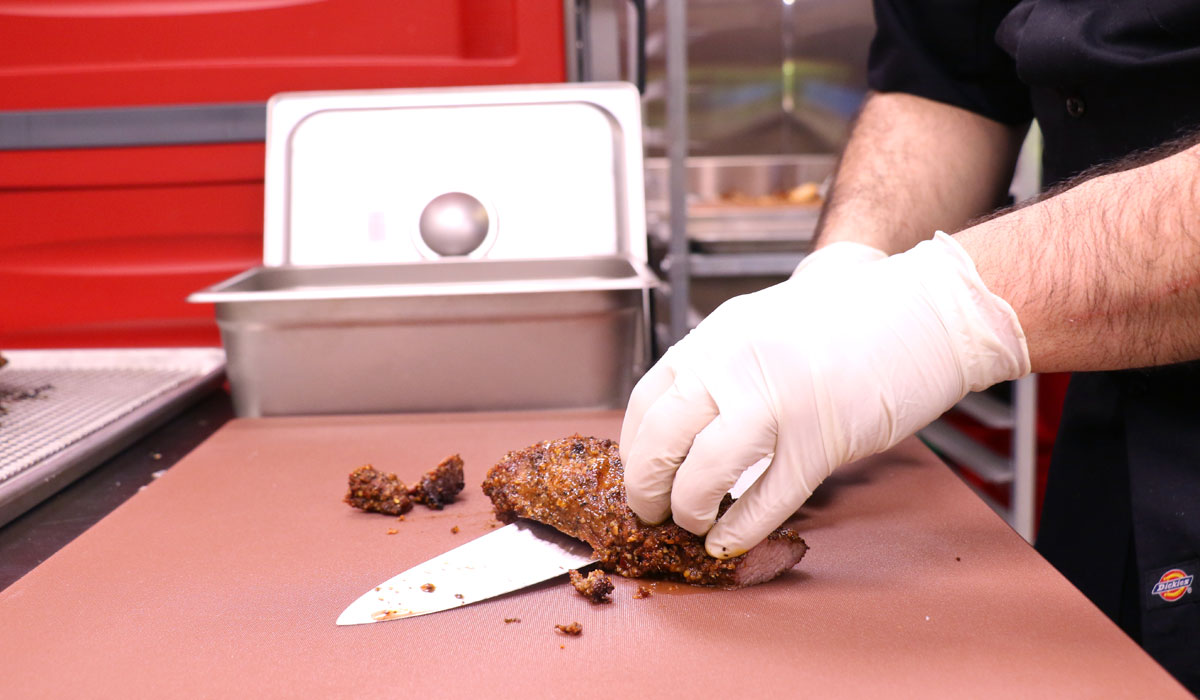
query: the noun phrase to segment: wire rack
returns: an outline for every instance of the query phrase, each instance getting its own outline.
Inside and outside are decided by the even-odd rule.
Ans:
[[[107,458],[183,407],[205,388],[212,388],[221,377],[225,357],[220,349],[186,348],[165,350],[40,350],[4,352],[9,364],[0,370],[0,525]]]

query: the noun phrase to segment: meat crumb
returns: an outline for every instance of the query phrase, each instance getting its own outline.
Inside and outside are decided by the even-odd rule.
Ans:
[[[452,534],[458,534],[460,530],[458,526],[453,526],[450,530]]]
[[[509,618],[505,617],[504,620],[504,624],[520,623],[522,619],[514,617]]]
[[[560,633],[572,636],[579,636],[582,632],[582,625],[577,621],[576,621],[566,625],[556,624],[555,627]]]
[[[614,589],[614,585],[607,573],[600,569],[595,569],[585,577],[579,571],[571,569],[569,573],[571,583],[578,592],[592,603],[597,604],[611,602],[610,595]]]
[[[457,454],[446,458],[433,469],[421,477],[420,481],[411,487],[404,484],[395,474],[380,472],[368,464],[357,468],[349,476],[349,489],[344,499],[347,504],[365,511],[400,516],[397,520],[403,520],[403,514],[412,509],[415,502],[440,511],[447,504],[453,502],[464,486],[463,461]]]
[[[421,585],[421,590],[428,593],[433,592],[436,588],[434,584],[430,583],[426,583]]]
[[[650,589],[645,586],[639,585],[634,593],[632,597],[635,599],[642,599],[650,597],[652,593],[651,589]]]
[[[370,465],[364,465],[354,470],[349,476],[349,490],[344,499],[347,504],[367,512],[376,512],[392,515],[400,515],[412,509],[413,504],[406,487],[395,474],[385,473],[376,470]]]
[[[398,530],[394,528],[389,528],[386,534],[391,535],[393,535],[398,534]]]
[[[400,515],[397,519],[397,521],[402,522],[406,519],[404,515]]]
[[[457,593],[453,596],[457,599],[463,599],[463,595],[461,593]]]

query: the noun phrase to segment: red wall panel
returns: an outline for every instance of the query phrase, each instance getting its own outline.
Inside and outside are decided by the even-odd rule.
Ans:
[[[565,79],[562,0],[141,0],[0,0],[0,111],[261,102],[279,91],[558,82]],[[263,146],[260,142],[170,146],[0,151],[0,348],[219,344],[211,308],[185,304],[189,293],[261,262]]]
[[[0,0],[0,109],[226,102],[264,100],[276,92],[296,90],[561,82],[565,75],[562,0],[147,0]]]

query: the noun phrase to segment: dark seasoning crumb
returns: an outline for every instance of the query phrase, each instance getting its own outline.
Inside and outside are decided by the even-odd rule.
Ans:
[[[593,570],[585,577],[578,571],[573,569],[569,571],[570,582],[579,593],[593,604],[607,603],[611,602],[610,596],[614,589],[614,585],[610,577],[603,570],[597,569]]]
[[[514,617],[510,618],[507,617],[503,619],[505,624],[520,623],[522,619]]]
[[[53,385],[47,384],[24,390],[8,389],[0,389],[0,416],[6,414],[10,410],[8,404],[21,401],[41,399],[45,393],[54,389]],[[0,366],[3,366],[4,362],[0,362]]]

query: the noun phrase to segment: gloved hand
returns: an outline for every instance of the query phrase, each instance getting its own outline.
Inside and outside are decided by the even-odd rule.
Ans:
[[[950,237],[941,232],[906,253],[867,263],[824,266],[819,259],[784,283],[723,303],[646,374],[633,391],[623,424],[620,443],[629,505],[640,518],[655,524],[673,516],[676,523],[694,533],[707,534],[706,549],[712,556],[726,558],[747,551],[794,513],[836,466],[885,450],[932,421],[969,392],[1029,373],[1030,363],[1023,333],[1012,307],[988,291],[966,252]],[[746,468],[773,453],[769,467],[715,525],[719,501]]]

